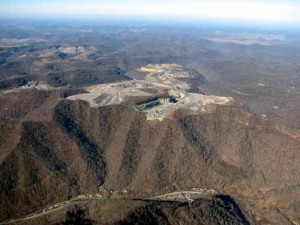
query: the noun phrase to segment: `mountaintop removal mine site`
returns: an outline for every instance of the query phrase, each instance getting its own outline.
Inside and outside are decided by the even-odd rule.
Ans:
[[[190,85],[182,79],[192,77],[192,74],[183,67],[176,64],[160,64],[154,65],[150,64],[139,69],[140,72],[147,73],[144,80],[133,80],[114,83],[102,84],[91,86],[85,89],[88,93],[74,95],[67,98],[70,100],[85,100],[93,107],[100,107],[108,105],[120,104],[125,101],[133,97],[148,97],[146,100],[138,102],[135,107],[136,109],[147,113],[147,120],[163,120],[168,115],[178,109],[187,109],[195,111],[206,111],[205,106],[212,104],[228,104],[233,102],[233,98],[229,97],[199,94],[199,93],[189,93]]]

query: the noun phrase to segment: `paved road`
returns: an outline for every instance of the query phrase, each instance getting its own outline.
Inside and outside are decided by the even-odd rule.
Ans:
[[[103,200],[103,197],[99,194],[87,194],[83,195],[80,195],[71,199],[57,203],[53,204],[33,213],[21,218],[13,219],[8,220],[4,222],[0,222],[0,225],[12,224],[32,219],[40,217],[63,209],[70,206],[83,202],[98,200]],[[198,190],[186,191],[181,191],[173,192],[155,196],[145,198],[141,198],[138,200],[145,200],[149,201],[153,200],[158,201],[171,201],[188,202],[190,203],[196,199],[207,196],[217,195],[216,191],[209,189],[196,189]]]
[[[198,189],[200,190],[185,191],[181,191],[168,193],[151,197],[143,198],[143,200],[147,200],[166,201],[171,201],[188,202],[192,202],[197,199],[204,197],[216,195],[217,193],[217,192],[211,189]]]
[[[0,225],[12,224],[36,218],[46,215],[70,206],[83,202],[98,200],[102,200],[104,198],[91,195],[81,195],[83,196],[78,196],[69,200],[63,201],[44,208],[44,209],[37,211],[31,214],[24,217],[15,219],[11,219],[7,221],[3,222],[0,222]]]

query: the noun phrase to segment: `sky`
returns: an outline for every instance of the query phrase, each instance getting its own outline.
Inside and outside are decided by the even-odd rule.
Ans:
[[[39,17],[48,16],[46,17],[69,16],[91,17],[100,16],[109,16],[116,17],[120,16],[135,17],[166,18],[198,20],[240,21],[268,22],[277,23],[300,23],[300,0],[209,0],[0,0],[0,15],[3,17]]]

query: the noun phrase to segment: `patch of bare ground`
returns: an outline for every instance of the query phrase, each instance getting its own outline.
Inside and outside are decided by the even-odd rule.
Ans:
[[[190,93],[189,91],[191,88],[188,82],[181,80],[183,78],[191,78],[193,75],[181,66],[176,64],[162,64],[154,65],[150,64],[141,68],[140,71],[148,73],[145,78],[145,80],[136,80],[117,83],[104,84],[92,86],[86,89],[90,93],[71,96],[67,99],[74,100],[83,100],[88,101],[91,106],[96,107],[102,107],[107,105],[120,104],[132,97],[153,96],[153,93],[161,93],[160,97],[149,98],[149,100],[145,101],[141,104],[137,105],[136,109],[147,113],[147,120],[162,120],[178,109],[183,108],[196,111],[202,110],[205,111],[204,106],[211,104],[228,104],[234,100],[230,97],[210,96],[197,93]]]

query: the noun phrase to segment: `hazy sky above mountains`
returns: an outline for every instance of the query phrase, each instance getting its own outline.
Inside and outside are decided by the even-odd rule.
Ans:
[[[300,0],[209,0],[0,0],[0,13],[2,16],[13,17],[28,16],[26,17],[39,16],[128,16],[133,17],[135,16],[142,17],[186,19],[195,19],[239,21],[285,23],[300,23]]]

